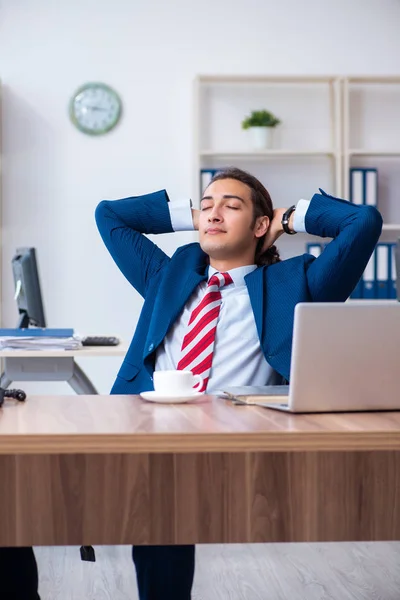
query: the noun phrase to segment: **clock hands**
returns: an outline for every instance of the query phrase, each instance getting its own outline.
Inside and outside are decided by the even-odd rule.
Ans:
[[[86,112],[90,110],[104,112],[108,111],[110,109],[100,107],[98,106],[83,106],[81,110],[85,112]]]

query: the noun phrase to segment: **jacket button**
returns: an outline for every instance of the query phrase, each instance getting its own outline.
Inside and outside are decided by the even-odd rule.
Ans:
[[[153,343],[149,345],[148,350],[150,352],[152,352],[153,348],[154,350],[154,345]]]

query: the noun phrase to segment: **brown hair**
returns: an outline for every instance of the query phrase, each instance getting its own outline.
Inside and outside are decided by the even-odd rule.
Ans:
[[[269,192],[257,178],[247,172],[235,167],[230,167],[219,171],[216,174],[212,179],[209,185],[216,181],[226,179],[233,179],[241,182],[247,185],[251,191],[251,198],[253,205],[253,217],[252,228],[254,227],[258,217],[263,216],[267,216],[272,222],[273,214],[273,204]],[[265,235],[258,240],[255,255],[255,263],[259,266],[267,265],[268,266],[281,261],[277,247],[273,245],[265,251],[261,253]]]

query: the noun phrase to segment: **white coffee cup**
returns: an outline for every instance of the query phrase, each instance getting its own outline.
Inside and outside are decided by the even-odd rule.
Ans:
[[[154,390],[164,396],[179,396],[190,395],[198,392],[202,385],[204,379],[199,375],[194,375],[191,371],[173,370],[167,370],[163,371],[154,371],[153,376]]]

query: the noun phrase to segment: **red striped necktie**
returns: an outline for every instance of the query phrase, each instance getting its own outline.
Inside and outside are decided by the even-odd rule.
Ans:
[[[229,273],[215,273],[209,280],[205,294],[200,302],[193,310],[188,323],[188,330],[183,340],[181,351],[181,357],[177,366],[177,370],[188,370],[203,377],[203,386],[197,390],[202,392],[206,390],[207,384],[210,376],[217,324],[221,306],[221,296],[220,287],[234,283]]]

